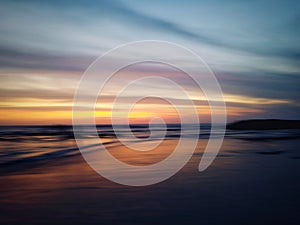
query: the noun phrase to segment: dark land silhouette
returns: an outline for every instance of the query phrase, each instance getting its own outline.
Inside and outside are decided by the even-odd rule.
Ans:
[[[227,125],[227,129],[234,130],[271,130],[290,129],[300,129],[300,120],[291,120],[271,119],[255,119],[253,120],[244,120],[236,122],[231,123]]]

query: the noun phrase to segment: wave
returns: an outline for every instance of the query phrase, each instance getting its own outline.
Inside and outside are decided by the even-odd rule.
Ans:
[[[0,129],[0,165],[4,165],[23,162],[29,162],[52,159],[58,157],[63,157],[76,155],[80,153],[78,149],[74,138],[72,126],[67,126],[56,125],[52,126],[1,126]],[[117,127],[118,131],[118,137],[117,139],[115,131],[111,125],[96,125],[98,133],[96,137],[100,137],[104,145],[120,145],[118,138],[125,142],[140,142],[167,139],[177,139],[181,137],[186,138],[195,138],[195,131],[200,128],[191,124],[182,136],[182,127],[178,124],[169,124],[165,127],[162,125],[151,125],[151,134],[148,125],[130,125],[130,131],[126,130],[126,126],[121,125]],[[225,139],[237,139],[249,141],[266,141],[270,140],[275,141],[294,139],[300,139],[300,130],[296,129],[286,130],[227,130],[225,134]],[[210,124],[201,124],[199,139],[209,139],[211,128]],[[95,136],[90,128],[86,125],[82,137],[86,139],[95,138]],[[131,131],[136,138],[132,141],[132,136],[128,135]],[[95,146],[88,145],[84,148],[91,148]]]

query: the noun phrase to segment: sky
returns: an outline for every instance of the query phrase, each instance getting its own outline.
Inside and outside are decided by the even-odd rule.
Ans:
[[[244,1],[233,0],[223,1],[210,0],[192,1],[141,1],[128,0],[120,1],[96,0],[66,1],[2,0],[0,4],[0,125],[39,124],[70,124],[72,120],[72,110],[74,94],[84,72],[93,61],[111,49],[126,43],[143,40],[161,40],[175,43],[187,47],[199,55],[208,65],[218,79],[226,101],[228,121],[259,118],[300,119],[300,103],[299,99],[300,85],[300,5],[299,1],[266,1],[262,0]],[[182,72],[170,67],[154,64],[144,63],[120,71],[103,92],[103,98],[98,101],[94,114],[98,123],[109,123],[112,112],[112,103],[118,90],[122,89],[122,84],[130,79],[149,75],[162,76],[172,79],[186,89],[195,104],[201,121],[210,122],[210,111],[203,95]],[[132,96],[144,96],[145,93],[160,92],[180,105],[186,105],[186,99],[178,98],[176,92],[165,84],[158,82],[136,85],[134,90],[121,98],[115,113],[121,122],[129,118],[132,123],[144,123],[157,116],[162,116],[168,122],[177,122],[178,116],[174,108],[165,99],[147,98],[136,104],[130,113],[124,111]],[[121,55],[119,61],[127,55]]]

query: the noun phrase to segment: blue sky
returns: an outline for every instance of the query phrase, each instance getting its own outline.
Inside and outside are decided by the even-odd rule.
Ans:
[[[89,64],[98,57],[115,46],[129,42],[147,39],[163,40],[177,43],[193,50],[204,59],[216,75],[227,98],[229,107],[236,107],[235,112],[242,111],[229,116],[232,121],[241,118],[299,118],[300,48],[300,3],[296,1],[178,1],[91,1],[1,1],[0,14],[0,97],[2,114],[14,112],[16,116],[3,119],[2,123],[23,123],[17,112],[22,110],[49,111],[52,106],[67,111],[71,110],[70,105],[74,91],[80,77]],[[44,102],[47,106],[33,103],[39,101]],[[272,103],[263,105],[263,101]]]

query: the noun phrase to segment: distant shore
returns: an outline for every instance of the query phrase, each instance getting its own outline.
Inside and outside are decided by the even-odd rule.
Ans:
[[[49,135],[50,132],[52,136],[53,135],[63,135],[66,137],[73,137],[73,124],[63,124],[59,125],[53,124],[46,125],[0,125],[1,137],[12,135],[12,131],[15,135],[25,135],[29,136],[44,135]],[[247,120],[242,120],[226,124],[226,129],[231,130],[270,130],[293,129],[300,129],[300,120],[269,119],[251,119]],[[127,129],[128,125],[124,124],[117,124],[117,128],[110,124],[96,124],[97,129],[112,129],[123,128]],[[148,129],[150,124],[130,124],[129,126],[133,132],[138,131],[141,129]],[[171,123],[169,124],[164,124],[167,126],[167,130],[170,131],[181,130],[181,124],[175,123]],[[10,130],[13,128],[23,128],[21,127],[31,128],[22,131],[18,130]],[[204,126],[210,126],[210,123],[202,123],[201,126],[204,124]],[[39,128],[48,128],[40,133]],[[86,128],[93,125],[85,125],[81,125]],[[107,136],[101,131],[102,135]],[[155,124],[159,126],[162,124]],[[108,134],[111,135],[111,132]]]
[[[289,129],[300,129],[300,120],[290,120],[270,119],[255,119],[253,120],[244,120],[236,122],[231,123],[227,125],[227,129],[232,130],[270,130]]]

